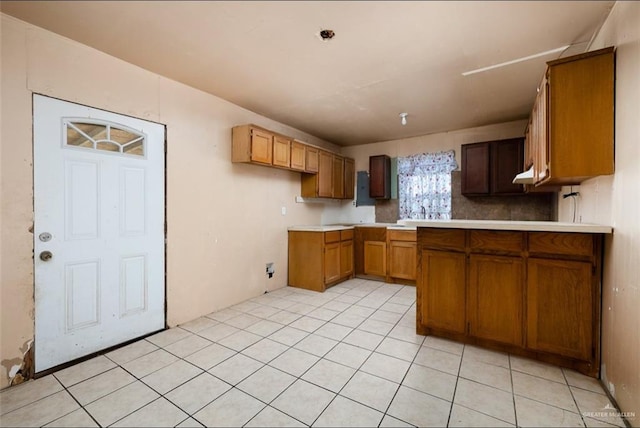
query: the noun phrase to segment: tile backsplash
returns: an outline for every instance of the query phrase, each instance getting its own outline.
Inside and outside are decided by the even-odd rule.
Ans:
[[[469,219],[539,221],[551,221],[556,220],[555,193],[541,193],[511,196],[466,197],[461,194],[461,171],[452,171],[452,219]],[[390,200],[380,200],[376,202],[375,213],[376,222],[391,223],[398,221],[398,199]]]

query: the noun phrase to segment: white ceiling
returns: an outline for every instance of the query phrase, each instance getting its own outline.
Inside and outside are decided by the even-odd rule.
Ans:
[[[215,95],[263,115],[339,145],[353,145],[409,137],[524,118],[528,116],[547,61],[562,56],[557,53],[465,77],[460,73],[573,44],[564,55],[583,52],[613,6],[614,1],[473,1],[465,2],[441,1],[157,1],[1,1],[0,11],[93,47],[141,67]],[[321,29],[332,29],[336,35],[331,41],[322,41],[318,34]],[[408,125],[400,125],[400,112],[408,112]]]

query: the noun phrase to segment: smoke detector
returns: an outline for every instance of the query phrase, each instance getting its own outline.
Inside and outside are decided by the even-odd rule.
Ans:
[[[324,41],[330,40],[335,36],[335,32],[332,30],[328,29],[324,29],[319,32],[319,34],[320,38]]]

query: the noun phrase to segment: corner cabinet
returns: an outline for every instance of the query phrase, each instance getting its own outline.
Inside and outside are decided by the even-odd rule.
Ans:
[[[289,230],[288,261],[288,286],[323,292],[326,288],[353,277],[354,271],[354,233],[352,229],[320,231]]]
[[[575,185],[591,177],[614,174],[614,102],[615,80],[615,47],[611,47],[549,62],[546,72],[540,84],[526,133],[524,170],[533,167],[535,186]]]
[[[323,150],[319,150],[317,156],[317,164],[318,166],[316,174],[303,174],[301,178],[301,196],[309,198],[353,199],[354,195],[354,183],[355,177],[354,164],[354,160]]]
[[[417,330],[419,334],[434,335],[528,357],[574,369],[591,376],[598,378],[600,365],[600,319],[602,234],[555,232],[539,232],[418,228]]]

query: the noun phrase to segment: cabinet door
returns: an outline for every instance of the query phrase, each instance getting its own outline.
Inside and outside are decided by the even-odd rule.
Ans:
[[[319,167],[317,177],[317,196],[322,197],[331,198],[333,195],[332,181],[333,171],[333,156],[330,152],[319,151]]]
[[[333,157],[332,180],[332,197],[338,199],[344,199],[344,158],[340,156],[334,155]]]
[[[390,160],[389,156],[383,155],[369,156],[369,194],[371,198],[384,199],[390,199]]]
[[[370,241],[364,241],[364,274],[369,275],[374,275],[384,277],[386,277],[386,242]]]
[[[515,175],[521,172],[524,158],[524,142],[522,138],[496,141],[491,143],[491,194],[519,194],[524,192],[524,187],[520,184],[513,184],[512,182]]]
[[[285,167],[290,167],[291,151],[291,141],[283,137],[278,136],[274,136],[273,141],[273,165]]]
[[[469,290],[468,311],[469,333],[473,336],[519,346],[523,344],[523,263],[521,258],[477,255],[471,254],[469,268]]]
[[[464,253],[459,253],[429,250],[421,250],[421,275],[419,286],[422,290],[419,304],[421,323],[424,327],[441,329],[457,333],[465,333],[466,321],[465,313],[466,303],[465,291],[466,287],[466,257]]]
[[[349,239],[351,240],[342,241],[340,245],[340,278],[350,277],[354,271],[354,244],[353,239]]]
[[[527,347],[534,350],[554,353],[587,361],[591,359],[593,351],[594,294],[591,273],[591,263],[570,261],[530,258],[528,262],[527,301]]]
[[[273,138],[272,134],[266,132],[258,129],[251,129],[251,161],[254,162],[272,165],[272,142]]]
[[[411,280],[416,280],[416,260],[417,256],[416,251],[416,242],[394,241],[390,241],[389,252],[389,277]]]
[[[291,144],[291,160],[290,167],[295,170],[304,171],[305,169],[305,145],[294,140]]]
[[[305,171],[311,173],[317,173],[319,169],[319,150],[316,148],[307,146],[305,149]]]
[[[355,168],[354,159],[346,158],[344,160],[344,199],[354,199],[355,185]]]
[[[490,142],[481,142],[483,143],[466,144],[461,146],[462,164],[462,168],[461,193],[465,195],[485,195],[490,193],[490,185],[489,181],[490,177],[489,171],[490,159]]]
[[[325,284],[329,284],[336,281],[340,278],[340,262],[341,258],[340,251],[340,242],[334,242],[336,243],[327,244],[325,245],[324,262],[324,280]]]

